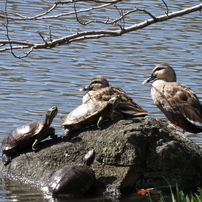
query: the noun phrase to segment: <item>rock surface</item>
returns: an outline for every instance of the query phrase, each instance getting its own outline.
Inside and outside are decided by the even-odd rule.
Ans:
[[[106,125],[106,129],[100,130],[93,127],[77,132],[72,140],[64,142],[62,141],[48,140],[39,144],[39,151],[35,153],[30,150],[16,156],[9,165],[5,166],[0,162],[0,168],[3,174],[40,187],[46,182],[56,170],[67,164],[75,164],[82,163],[82,159],[86,152],[92,148],[96,150],[96,159],[92,166],[96,176],[96,182],[91,193],[97,196],[110,194],[116,196],[126,192],[134,192],[136,188],[160,187],[168,185],[167,181],[172,185],[178,184],[182,188],[186,188],[198,186],[202,185],[202,152],[199,146],[185,136],[164,120],[152,118],[141,118],[137,119],[122,120]]]

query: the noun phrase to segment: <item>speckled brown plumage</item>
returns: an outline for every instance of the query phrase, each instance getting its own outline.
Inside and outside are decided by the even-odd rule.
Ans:
[[[165,63],[161,63],[154,68],[150,77],[142,83],[144,84],[154,80],[151,86],[151,96],[153,100],[155,105],[159,108],[172,123],[180,127],[184,130],[189,132],[196,133],[202,132],[202,105],[201,103],[193,91],[187,86],[176,82],[176,76],[175,72],[172,67]]]
[[[117,95],[120,95],[121,97],[121,101],[119,105],[116,108],[118,111],[125,115],[137,117],[144,116],[145,116],[149,113],[147,111],[143,109],[137,104],[132,100],[132,98],[127,95],[121,88],[109,86],[107,79],[102,76],[96,76],[91,80],[89,85],[81,90],[82,91],[88,90],[88,92],[84,95],[83,99],[83,103],[85,103],[91,100],[107,101],[111,98]]]

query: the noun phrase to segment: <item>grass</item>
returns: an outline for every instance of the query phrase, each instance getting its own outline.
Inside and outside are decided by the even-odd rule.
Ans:
[[[170,197],[172,202],[202,202],[202,188],[198,188],[198,193],[190,194],[191,195],[185,194],[181,189],[180,191],[177,185],[176,186],[176,194],[173,193],[173,190],[171,186],[170,187],[170,191],[171,197]],[[160,197],[159,202],[167,202],[163,195],[161,193]],[[149,200],[151,202],[153,202],[153,200],[150,193],[148,194]]]

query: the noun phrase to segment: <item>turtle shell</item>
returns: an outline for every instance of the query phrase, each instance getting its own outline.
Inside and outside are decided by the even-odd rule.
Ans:
[[[46,194],[59,196],[64,197],[70,197],[82,195],[91,188],[95,180],[95,175],[93,171],[89,166],[83,165],[66,165],[60,169],[53,174],[50,179],[43,188],[43,190]]]
[[[19,127],[18,127],[14,130],[7,136],[3,139],[1,149],[2,149],[4,153],[8,152],[12,150],[12,152],[18,151],[19,149],[23,150],[22,149],[30,147],[33,143],[35,141],[36,137],[41,131],[44,125],[44,121],[37,121],[29,124],[23,125]]]
[[[95,123],[99,118],[100,115],[103,111],[108,105],[108,102],[106,101],[103,102],[99,101],[91,101],[81,105],[76,108],[71,112],[69,114],[62,125],[63,126],[73,125],[76,128],[80,128],[81,126],[88,125]]]

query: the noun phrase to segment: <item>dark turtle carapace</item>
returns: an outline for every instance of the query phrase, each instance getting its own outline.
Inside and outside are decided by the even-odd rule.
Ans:
[[[101,129],[103,126],[103,121],[114,118],[113,117],[113,111],[118,104],[120,100],[120,96],[119,95],[112,98],[108,101],[91,101],[81,105],[74,109],[66,118],[62,126],[64,126],[64,131],[63,138],[70,138],[74,130],[80,129],[83,127],[89,126],[97,123],[97,127]]]
[[[88,191],[92,186],[95,180],[95,176],[94,172],[89,166],[93,163],[95,156],[95,152],[92,148],[85,156],[83,160],[84,164],[72,165],[66,165],[54,173],[49,180],[42,189],[43,190],[45,194],[54,196],[65,197],[73,197],[82,195]]]
[[[18,152],[28,148],[32,148],[33,152],[37,150],[38,143],[49,136],[53,138],[54,138],[58,137],[55,135],[55,129],[51,127],[50,126],[58,111],[57,107],[55,106],[47,110],[46,114],[45,119],[44,121],[37,121],[18,127],[14,130],[7,136],[3,139],[1,147],[2,151],[2,160],[5,165],[7,165],[11,160],[12,156]]]

